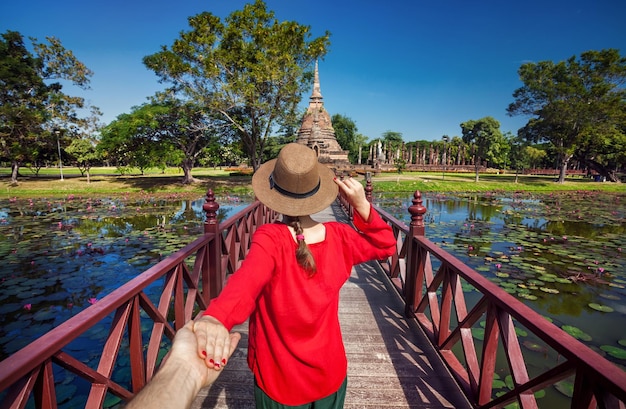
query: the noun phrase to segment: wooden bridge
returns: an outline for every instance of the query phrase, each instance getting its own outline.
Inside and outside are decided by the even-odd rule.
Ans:
[[[423,219],[425,212],[419,192],[415,192],[409,211],[412,220],[408,226],[382,210],[377,209],[392,228],[397,240],[397,252],[389,259],[356,267],[341,293],[340,317],[349,361],[346,408],[490,408],[494,407],[549,408],[626,408],[626,373],[555,326],[425,237]],[[218,204],[209,190],[204,207],[207,214],[204,235],[0,363],[0,408],[62,408],[65,398],[57,395],[58,372],[66,371],[90,385],[83,407],[100,408],[128,400],[150,380],[176,330],[200,311],[220,292],[228,275],[235,271],[246,254],[252,235],[259,225],[274,221],[278,216],[257,201],[221,224],[217,223]],[[252,376],[245,363],[246,327],[242,325],[243,343],[216,384],[201,393],[193,404],[197,408],[253,408]],[[105,345],[93,346],[102,357],[96,369],[73,357],[68,345],[105,320],[113,321]],[[349,222],[351,210],[340,200],[320,215],[318,219],[335,218]],[[158,280],[163,280],[163,290],[158,300],[150,299],[144,290]],[[130,380],[119,378],[120,354],[129,356]],[[523,347],[530,339],[534,348],[542,351],[538,363]],[[366,189],[371,199],[371,187],[368,183]]]
[[[370,262],[354,267],[349,281],[341,289],[339,313],[348,360],[348,385],[345,409],[413,408],[472,408],[424,333],[414,320],[407,319],[404,314],[404,304],[378,263]],[[254,409],[254,387],[253,376],[246,363],[247,324],[234,328],[243,335],[239,348],[229,362],[227,368],[213,387],[202,391],[191,408],[223,408]],[[312,217],[318,221],[337,221],[349,222],[346,214],[337,203]]]

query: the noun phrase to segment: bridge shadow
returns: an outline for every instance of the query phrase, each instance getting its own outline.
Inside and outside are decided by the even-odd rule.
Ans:
[[[348,394],[345,408],[403,407],[416,408],[472,408],[463,394],[439,355],[415,320],[406,318],[404,314],[404,303],[391,282],[377,262],[368,262],[355,267],[351,277],[342,290],[342,299],[340,315],[349,364]],[[332,209],[337,221],[350,222],[341,207],[333,205]]]
[[[356,267],[346,287],[345,296],[351,298],[365,297],[359,312],[350,310],[342,317],[342,323],[356,320],[359,328],[351,328],[353,324],[347,324],[344,332],[348,353],[349,366],[353,363],[354,375],[349,378],[351,384],[356,388],[375,388],[380,391],[375,393],[366,390],[362,397],[370,400],[373,395],[386,403],[385,407],[397,403],[396,407],[443,408],[470,408],[471,406],[464,396],[435,349],[414,319],[409,319],[404,316],[404,304],[381,268],[374,262],[362,264]],[[357,351],[364,347],[368,352],[365,357]],[[361,378],[362,382],[355,382],[355,378]],[[368,343],[360,345],[364,338]],[[359,363],[363,358],[368,361]],[[352,343],[358,344],[355,349]],[[353,407],[367,407],[363,405]]]

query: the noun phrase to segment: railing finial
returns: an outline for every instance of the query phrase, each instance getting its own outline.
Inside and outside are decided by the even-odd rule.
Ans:
[[[205,233],[212,232],[211,227],[218,225],[217,213],[219,206],[215,198],[214,192],[209,188],[206,195],[205,199],[205,203],[203,205],[203,209],[206,213],[206,217],[205,221],[204,228]]]
[[[414,204],[407,209],[411,215],[410,229],[412,235],[424,236],[425,232],[425,229],[423,217],[427,210],[422,204],[422,196],[420,191],[416,190],[413,196],[412,203]]]

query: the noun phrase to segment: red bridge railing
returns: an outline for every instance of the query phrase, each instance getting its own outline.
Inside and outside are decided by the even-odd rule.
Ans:
[[[524,409],[541,407],[537,400],[549,386],[566,392],[558,395],[558,405],[553,401],[546,407],[595,408],[626,408],[626,372],[583,344],[505,291],[426,238],[423,216],[426,212],[420,193],[416,191],[410,207],[411,222],[408,226],[380,208],[376,208],[392,229],[397,239],[397,252],[382,266],[405,302],[407,316],[415,317],[457,380],[471,403],[477,408],[519,407]],[[523,346],[543,354],[540,366],[535,362],[529,364],[522,350]],[[503,371],[508,373],[507,377],[496,374]],[[342,203],[349,212],[348,204]]]
[[[117,289],[110,294],[9,357],[0,363],[0,408],[24,408],[32,397],[37,408],[57,408],[58,381],[55,375],[60,369],[73,374],[90,384],[85,408],[101,408],[110,394],[126,402],[151,379],[163,355],[176,330],[206,307],[211,299],[220,292],[228,274],[234,272],[245,255],[252,235],[258,226],[272,221],[278,216],[257,201],[221,224],[217,220],[218,205],[210,189],[203,207],[207,215],[204,235]],[[95,326],[109,320],[113,321],[107,338],[99,353],[101,357],[97,368],[93,369],[72,355],[66,347]],[[114,372],[123,348],[128,348],[131,375],[130,382],[116,381]],[[155,303],[147,296],[146,289],[159,280],[163,280],[163,290]]]
[[[571,380],[572,392],[567,406],[574,408],[624,408],[626,400],[626,373],[570,336],[509,294],[424,237],[423,217],[426,212],[419,192],[415,192],[409,211],[412,220],[408,226],[381,209],[377,209],[392,228],[397,240],[397,252],[381,265],[406,303],[406,314],[418,321],[475,407],[480,408],[504,407],[512,403],[522,408],[539,408],[536,394],[567,379]],[[32,397],[37,408],[57,408],[57,383],[54,375],[60,369],[74,374],[90,384],[86,408],[100,408],[107,397],[113,396],[127,401],[151,379],[169,342],[177,329],[207,306],[209,300],[220,292],[227,275],[235,271],[246,254],[252,235],[258,226],[275,220],[278,215],[256,202],[219,225],[216,216],[218,206],[209,190],[204,208],[207,213],[204,235],[0,363],[0,408],[23,408]],[[107,340],[100,350],[101,358],[97,368],[91,368],[72,355],[66,347],[93,327],[110,318],[112,322]],[[520,340],[522,332],[528,332],[539,348],[545,345],[544,360],[554,363],[547,369],[526,363]],[[130,381],[116,380],[115,369],[122,349],[127,349],[130,363]],[[144,291],[159,280],[163,280],[163,289],[158,300],[153,302]],[[494,381],[502,366],[508,370],[510,380],[504,388]],[[371,200],[371,183],[368,179],[365,192]],[[476,329],[483,330],[482,341],[474,333]]]

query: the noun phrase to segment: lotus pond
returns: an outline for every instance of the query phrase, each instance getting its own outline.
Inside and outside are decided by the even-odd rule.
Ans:
[[[622,367],[626,364],[626,259],[626,195],[591,192],[571,192],[548,195],[486,193],[472,194],[423,194],[423,203],[426,208],[426,233],[429,238],[527,304],[560,327]],[[146,194],[108,198],[88,198],[69,196],[62,199],[0,199],[0,361],[39,336],[100,299],[201,234],[205,215],[201,208],[205,198],[189,198],[176,195],[156,197]],[[374,198],[376,204],[408,223],[411,195],[386,194]],[[249,204],[250,197],[219,197],[219,218],[225,218]],[[85,338],[69,345],[73,352],[79,351],[84,342],[99,342],[106,337],[109,328],[94,328]],[[82,391],[68,385],[66,407],[76,406]],[[99,357],[87,355],[84,360],[95,366]],[[530,341],[521,341],[528,349],[539,348]],[[112,397],[104,406],[111,407],[120,401]],[[475,337],[481,339],[480,328],[476,328]],[[154,295],[160,291],[155,283]],[[61,379],[69,385],[72,379]]]

